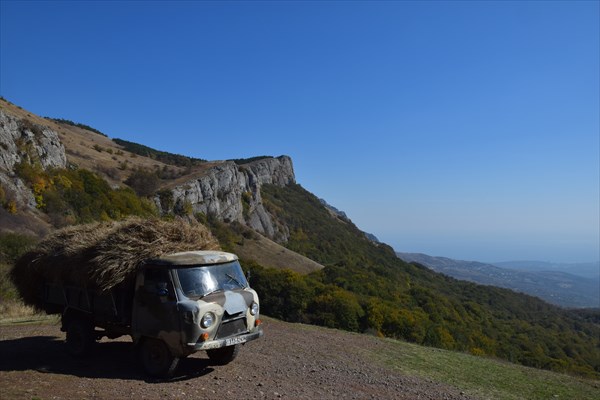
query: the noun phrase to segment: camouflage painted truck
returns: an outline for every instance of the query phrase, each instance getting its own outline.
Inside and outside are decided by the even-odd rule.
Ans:
[[[234,254],[218,251],[190,251],[170,254],[156,259],[144,260],[136,270],[133,284],[120,284],[107,291],[100,291],[54,282],[44,284],[43,303],[47,313],[62,313],[62,330],[66,332],[67,350],[74,355],[87,355],[96,341],[103,337],[114,338],[129,334],[139,351],[141,362],[146,372],[151,376],[168,377],[173,374],[180,359],[198,351],[206,351],[211,361],[218,364],[226,364],[235,359],[242,344],[258,338],[263,334],[259,318],[259,301],[257,293],[250,287],[237,258]]]

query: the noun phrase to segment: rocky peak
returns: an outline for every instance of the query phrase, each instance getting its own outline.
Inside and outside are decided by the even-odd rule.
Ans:
[[[285,186],[289,184],[295,183],[295,176],[291,158],[288,156],[282,156],[275,158],[265,158],[246,164],[240,165],[239,168],[248,171],[248,176],[252,179],[257,179],[259,184],[272,184],[280,186]]]
[[[246,225],[270,238],[280,241],[286,241],[289,235],[286,227],[276,223],[270,214],[264,208],[260,191],[261,185],[268,184],[283,186],[295,183],[295,177],[291,158],[287,156],[273,158],[265,158],[245,164],[239,165],[232,161],[223,162],[211,168],[201,176],[196,177],[170,190],[171,198],[156,196],[155,201],[163,213],[191,208],[192,213],[202,213],[225,222],[231,222],[236,221]]]

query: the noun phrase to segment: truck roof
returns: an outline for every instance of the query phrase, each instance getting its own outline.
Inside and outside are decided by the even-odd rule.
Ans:
[[[211,265],[234,261],[239,258],[234,254],[220,251],[211,251],[205,250],[203,251],[191,251],[175,253],[163,256],[157,259],[150,260],[145,264],[174,265]]]

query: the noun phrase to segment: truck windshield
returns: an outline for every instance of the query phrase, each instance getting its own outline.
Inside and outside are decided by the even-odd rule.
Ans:
[[[238,260],[230,263],[209,266],[178,268],[177,273],[181,287],[185,295],[190,298],[206,296],[217,291],[232,290],[249,287]]]

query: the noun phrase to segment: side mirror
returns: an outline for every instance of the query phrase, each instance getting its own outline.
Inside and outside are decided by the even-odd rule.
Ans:
[[[246,273],[246,279],[249,284],[250,282],[251,276],[251,272],[249,269]]]

